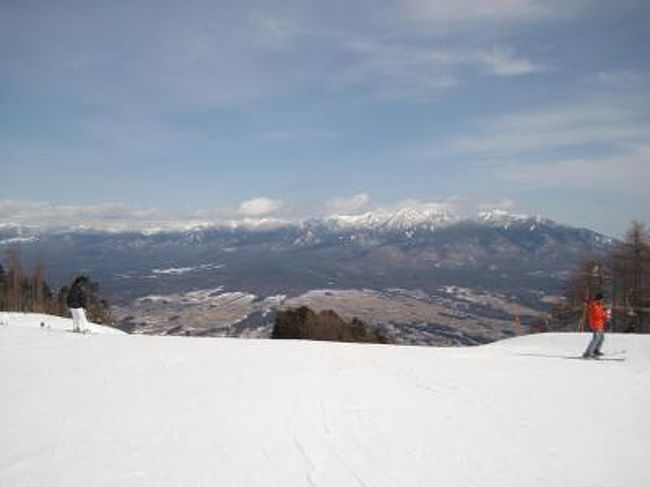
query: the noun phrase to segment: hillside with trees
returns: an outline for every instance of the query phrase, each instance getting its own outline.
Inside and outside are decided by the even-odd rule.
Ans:
[[[23,266],[20,252],[18,248],[14,247],[6,250],[4,263],[0,263],[0,311],[43,313],[66,317],[70,314],[66,302],[69,286],[65,285],[57,290],[52,288],[45,280],[45,266],[41,261],[35,264],[31,273],[27,272]],[[114,320],[111,316],[109,303],[99,296],[99,285],[92,280],[88,280],[88,302],[86,311],[88,319],[93,322],[103,324],[112,324]]]
[[[332,310],[325,310],[317,313],[305,306],[278,312],[272,334],[272,338],[279,339],[302,339],[347,342],[380,343],[392,343],[390,337],[380,329],[370,327],[359,320],[355,318],[348,323]]]
[[[612,310],[611,329],[616,332],[650,333],[650,236],[644,225],[639,222],[633,222],[623,241],[618,242],[610,253],[603,258],[590,258],[583,261],[571,280],[566,285],[563,300],[554,311],[552,319],[552,327],[557,330],[586,330],[585,302],[599,293],[603,294]]]

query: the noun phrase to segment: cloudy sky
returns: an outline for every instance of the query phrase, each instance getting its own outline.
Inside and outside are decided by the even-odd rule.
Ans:
[[[495,207],[542,216],[620,236],[633,218],[650,223],[650,3],[646,0],[411,0],[163,1],[159,0],[69,1],[0,0],[0,222],[65,219],[75,221],[163,218],[299,218],[413,205],[439,205],[470,213],[478,208]]]

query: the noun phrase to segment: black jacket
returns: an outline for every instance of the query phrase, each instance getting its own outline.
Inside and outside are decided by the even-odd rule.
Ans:
[[[70,308],[86,308],[88,299],[87,293],[85,287],[86,283],[82,280],[76,279],[72,285],[68,293],[67,298],[67,306]]]

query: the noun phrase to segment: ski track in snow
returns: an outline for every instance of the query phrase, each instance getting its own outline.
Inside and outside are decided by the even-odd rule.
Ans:
[[[304,461],[308,471],[306,475],[306,478],[311,486],[317,485],[313,478],[316,469],[316,465],[299,439],[297,434],[293,433],[293,440],[300,455]]]

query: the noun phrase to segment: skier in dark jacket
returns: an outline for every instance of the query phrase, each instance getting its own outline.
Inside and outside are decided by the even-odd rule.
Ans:
[[[85,308],[87,307],[88,297],[89,281],[87,277],[83,276],[79,276],[74,281],[68,293],[66,301],[71,313],[73,321],[73,331],[78,332],[82,332],[87,331],[89,327],[85,312]]]

